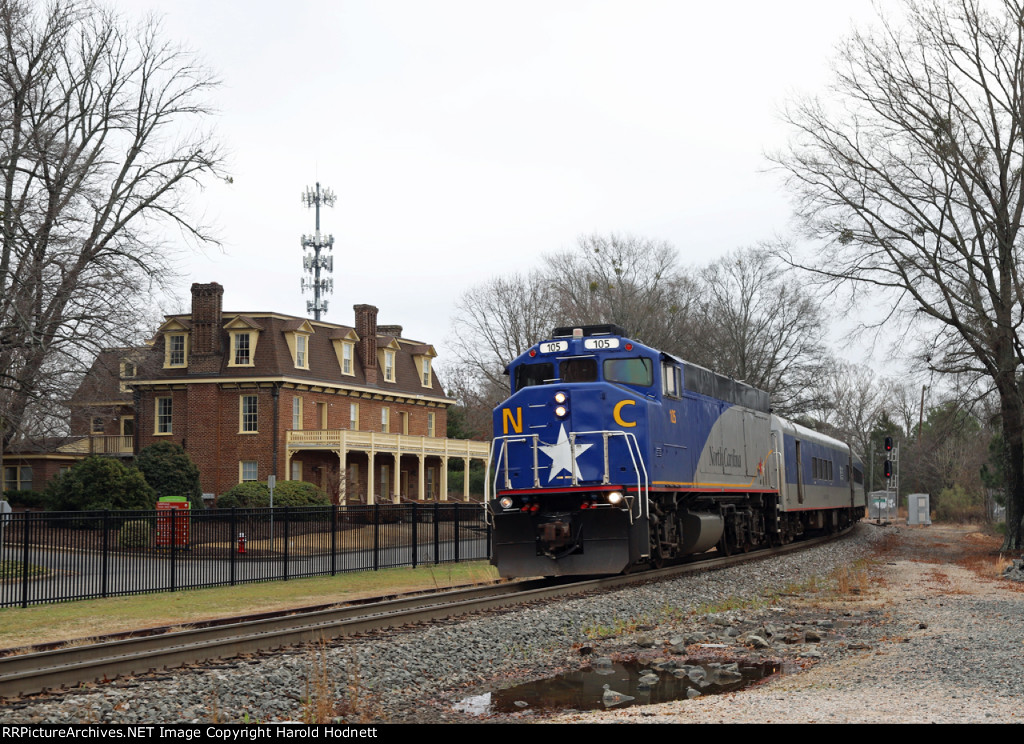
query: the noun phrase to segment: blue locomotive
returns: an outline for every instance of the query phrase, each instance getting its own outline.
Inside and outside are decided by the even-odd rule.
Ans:
[[[772,415],[767,393],[631,340],[620,326],[556,327],[551,339],[535,345],[508,365],[512,393],[493,413],[494,434],[488,471],[494,479],[487,509],[494,528],[492,560],[504,577],[619,573],[641,564],[660,566],[666,560],[715,548],[725,554],[764,545],[786,543],[809,531],[841,529],[864,514],[863,466],[846,444]]]

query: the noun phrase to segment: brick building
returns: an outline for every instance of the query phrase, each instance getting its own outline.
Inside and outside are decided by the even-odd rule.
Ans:
[[[367,503],[448,498],[447,466],[452,457],[462,460],[467,470],[471,459],[487,460],[487,443],[445,438],[449,400],[431,366],[436,353],[431,345],[403,338],[401,326],[377,326],[377,307],[356,304],[353,327],[266,312],[224,313],[221,284],[192,284],[192,313],[168,316],[147,348],[112,350],[101,355],[72,402],[72,432],[84,435],[75,445],[78,455],[93,452],[128,455],[161,440],[181,444],[199,467],[203,492],[219,495],[241,481],[276,479],[313,481],[340,503]],[[468,477],[463,495],[468,500]]]

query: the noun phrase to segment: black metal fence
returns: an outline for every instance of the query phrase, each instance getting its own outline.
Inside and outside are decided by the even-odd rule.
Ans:
[[[0,516],[0,606],[23,606],[32,604],[324,575],[401,566],[413,566],[487,558],[491,539],[481,505],[453,503],[246,509],[216,509],[192,511],[118,511],[19,513]]]

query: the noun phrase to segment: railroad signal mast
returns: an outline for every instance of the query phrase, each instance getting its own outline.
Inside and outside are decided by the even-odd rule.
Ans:
[[[894,443],[893,437],[887,436],[884,443],[886,458],[884,465],[883,475],[886,479],[886,500],[887,520],[889,516],[890,491],[895,495],[895,502],[898,510],[899,472],[899,447],[898,443]]]
[[[313,300],[307,300],[307,313],[312,314],[315,320],[321,320],[321,314],[327,312],[328,302],[321,296],[333,292],[333,278],[321,278],[321,272],[333,273],[333,256],[320,254],[333,249],[334,239],[333,235],[322,236],[320,228],[320,204],[333,207],[336,201],[336,196],[329,188],[322,191],[318,181],[314,190],[307,187],[301,196],[303,206],[315,208],[316,229],[313,235],[302,235],[301,244],[303,249],[310,249],[313,253],[305,253],[303,257],[304,270],[311,275],[301,280],[302,292],[313,291]]]

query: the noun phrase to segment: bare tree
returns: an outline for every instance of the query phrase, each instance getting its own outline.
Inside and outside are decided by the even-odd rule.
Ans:
[[[871,456],[871,434],[883,409],[889,388],[887,381],[879,379],[868,366],[836,360],[826,374],[821,400],[827,401],[828,414],[823,417],[834,436],[849,443],[858,455],[865,459]]]
[[[555,305],[551,284],[546,276],[536,270],[526,275],[517,274],[492,279],[467,291],[459,300],[453,322],[453,337],[451,342],[460,362],[471,370],[472,375],[487,383],[490,387],[508,389],[508,383],[503,373],[507,364],[534,344],[549,336],[553,326],[557,324]]]
[[[1024,403],[1018,381],[1022,362],[1021,222],[1024,209],[1024,3],[1018,0],[982,3],[977,0],[905,0],[905,21],[886,21],[874,32],[855,33],[841,50],[829,103],[809,99],[795,104],[786,116],[796,132],[789,150],[773,158],[787,172],[807,234],[818,242],[816,254],[808,260],[790,259],[831,282],[878,290],[913,321],[929,321],[939,333],[930,366],[939,371],[977,374],[988,378],[999,395],[1010,495],[1004,549],[1024,548]]]
[[[630,336],[648,345],[677,354],[685,347],[690,313],[695,297],[695,284],[678,271],[676,250],[668,243],[630,236],[595,235],[579,237],[577,248],[548,256],[545,260],[546,273],[556,290],[560,317],[565,324],[613,323],[622,326]]]
[[[763,251],[746,249],[736,251],[707,266],[700,273],[700,310],[699,333],[691,334],[687,357],[693,361],[769,392],[774,409],[786,415],[801,413],[815,407],[814,392],[820,389],[828,358],[823,341],[827,326],[820,301],[794,279],[787,279],[781,266]]]
[[[114,13],[87,0],[54,0],[44,7],[30,0],[0,0],[0,323],[0,448],[34,416],[32,409],[65,397],[70,377],[80,373],[96,347],[123,345],[138,338],[136,322],[151,293],[170,274],[164,233],[173,228],[200,242],[211,241],[211,231],[186,209],[187,194],[207,176],[219,176],[223,155],[202,125],[209,111],[206,98],[217,83],[187,52],[162,40],[158,22],[151,20],[134,29]]]

